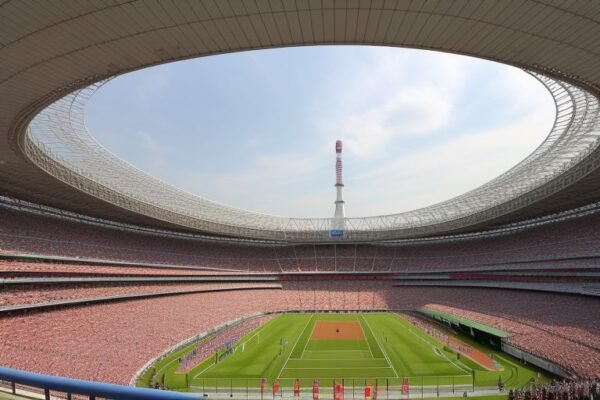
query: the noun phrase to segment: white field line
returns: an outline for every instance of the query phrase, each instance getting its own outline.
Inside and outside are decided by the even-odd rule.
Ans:
[[[198,378],[201,375],[209,369],[213,367],[213,366],[217,364],[213,362],[214,363],[211,363],[208,367],[204,369],[193,377],[192,379]]]
[[[363,332],[363,337],[366,342],[367,340],[367,345],[368,343],[368,341],[366,336],[367,336],[365,331],[364,330],[362,326],[362,323],[361,325],[359,320],[359,324],[362,334]],[[358,315],[362,317],[362,314],[360,314]],[[364,318],[363,319],[364,321]]]
[[[381,358],[382,359],[375,359],[378,361],[383,361],[387,364],[378,366],[377,365],[367,366],[348,366],[338,367],[341,368],[349,368],[347,369],[356,368],[390,368],[385,359]],[[349,359],[351,360],[346,359],[336,360],[329,359],[325,360],[301,360],[304,361],[334,361],[338,362],[359,361],[364,361],[364,359]],[[290,369],[310,369],[310,367],[304,367],[300,366],[302,367],[287,367],[288,371]],[[332,369],[338,368],[337,366],[335,367],[316,367],[316,369],[320,368],[325,369],[334,368]],[[294,361],[293,358],[292,361]]]
[[[306,330],[312,320],[314,316],[315,315],[311,315],[300,335],[297,338],[283,366],[279,372],[277,377],[279,380],[282,371],[285,369],[288,362],[294,350],[297,345],[300,338]]]
[[[307,351],[306,348],[311,339],[312,336],[314,332],[314,330],[317,324],[315,323],[312,328],[308,339],[305,344],[301,354],[300,357],[302,359],[305,352]],[[313,352],[313,350],[308,350],[308,352]],[[312,320],[312,318],[315,314],[314,313],[311,317]],[[318,323],[318,320],[317,321]]]
[[[211,363],[208,367],[204,369],[193,377],[191,378],[193,379],[197,378],[209,369],[218,364],[214,363]],[[247,340],[243,342],[244,343],[245,343],[249,342],[252,338],[253,337],[259,334],[268,324],[268,322],[258,328],[257,332],[251,337]],[[235,347],[234,352],[238,350],[237,349],[242,343],[240,343]],[[200,361],[201,364],[203,362],[207,359],[203,359],[205,360]],[[213,354],[215,353],[210,353]]]
[[[361,326],[361,330],[363,333],[363,335],[368,346],[370,352],[373,359],[375,358],[368,340],[366,336],[366,334],[362,328],[362,323],[361,325],[359,321],[359,325]],[[368,324],[362,315],[361,313],[360,315],[363,320],[368,326]],[[373,335],[374,337],[374,334],[370,328],[369,326],[369,329]]]
[[[352,352],[357,353],[371,353],[370,350],[347,350],[341,349],[339,350],[307,350],[303,351],[303,354],[308,354],[317,353],[321,354],[332,353],[346,352],[348,353]]]
[[[472,370],[469,370],[465,368],[459,364],[456,363],[450,359],[442,352],[441,351],[442,356],[451,363],[456,366],[463,371],[467,372],[471,372],[472,374]]]
[[[362,327],[362,324],[359,322],[358,324],[360,327],[361,332],[363,333],[363,337],[365,338],[365,342],[367,342],[367,346],[369,346],[369,351],[371,354],[371,358],[375,359],[375,354],[373,354],[373,350],[371,349],[371,345],[369,344],[369,340],[367,339],[367,335]],[[367,322],[363,316],[363,321]],[[372,330],[371,333],[372,333],[374,337],[375,335]],[[358,314],[361,316],[362,318],[362,314]],[[369,330],[371,329],[370,327]]]
[[[238,350],[236,349],[238,348],[244,344],[249,344],[249,343],[253,338],[258,336],[265,328],[269,323],[271,321],[268,321],[268,322],[262,325],[258,328],[254,334],[244,341],[237,344],[234,351]]]
[[[390,367],[365,367],[361,366],[362,367],[314,367],[316,368],[308,367],[291,367],[287,368],[288,371],[293,370],[330,370],[349,369],[355,369],[360,368],[361,370],[364,369],[393,369]]]
[[[364,359],[334,359],[328,358],[325,360],[332,361],[353,361],[357,360],[364,361]],[[318,361],[320,359],[309,359],[293,358],[288,359],[294,361],[300,360],[305,361],[313,361],[317,360]],[[385,358],[374,358],[371,360],[382,360],[386,361]]]
[[[378,344],[386,360],[396,376],[396,377],[400,377],[399,376],[387,354],[387,353],[382,345],[379,341],[377,337],[373,332],[368,322],[361,313],[361,316],[365,322],[368,328]]]
[[[154,375],[157,376],[162,372],[173,363],[178,361],[178,358],[175,358],[166,364],[156,372],[155,373]]]
[[[413,328],[417,329],[425,335],[429,336],[434,342],[438,340],[430,336],[420,329],[415,327],[407,321],[403,320],[406,321],[409,327],[408,331],[427,344],[427,345],[432,346],[432,350],[433,349],[435,348],[435,344],[425,339],[420,335],[413,331]],[[445,355],[443,351],[436,355],[441,355],[452,364],[456,366],[463,371],[471,373],[473,372],[456,363],[450,359]],[[435,349],[433,353],[436,353]]]

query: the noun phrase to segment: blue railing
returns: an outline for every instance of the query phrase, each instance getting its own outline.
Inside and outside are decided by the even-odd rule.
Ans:
[[[103,398],[103,399],[120,400],[137,400],[141,399],[156,400],[181,400],[200,399],[202,395],[150,389],[140,388],[68,378],[41,374],[18,370],[4,367],[0,367],[0,380],[10,383],[11,392],[16,393],[16,384],[30,386],[32,392],[38,389],[44,394],[46,399],[50,400],[50,391],[66,393],[69,400],[73,394],[87,396],[92,400]]]

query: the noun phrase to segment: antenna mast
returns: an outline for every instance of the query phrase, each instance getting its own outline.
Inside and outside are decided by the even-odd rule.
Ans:
[[[335,183],[336,191],[336,195],[335,208],[334,219],[341,219],[345,218],[345,208],[342,191],[344,185],[342,181],[343,164],[342,163],[342,140],[337,140],[335,145],[336,157],[336,185]]]

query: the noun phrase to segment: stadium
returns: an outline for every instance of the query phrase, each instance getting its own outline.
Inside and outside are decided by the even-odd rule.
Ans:
[[[63,1],[27,2],[0,0],[0,398],[183,399],[204,397],[246,399],[281,398],[388,399],[473,397],[522,399],[597,398],[600,393],[600,248],[598,244],[600,219],[600,2],[519,0],[510,2],[458,1],[235,1]],[[513,168],[480,187],[434,205],[407,212],[360,218],[346,218],[341,195],[341,141],[336,148],[339,161],[336,212],[333,218],[293,218],[246,211],[189,194],[139,170],[101,147],[85,124],[86,106],[95,92],[114,76],[173,61],[258,49],[335,44],[404,47],[467,55],[521,68],[546,87],[555,104],[555,120],[544,142]]]

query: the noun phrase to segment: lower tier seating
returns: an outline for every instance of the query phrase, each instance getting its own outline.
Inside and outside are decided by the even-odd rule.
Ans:
[[[189,294],[73,307],[34,313],[0,317],[0,364],[10,367],[72,377],[118,383],[128,383],[132,376],[150,359],[172,346],[226,321],[260,311],[303,310],[363,310],[376,309],[411,310],[426,306],[434,307],[513,332],[512,343],[535,355],[558,363],[574,374],[585,377],[600,377],[599,323],[600,305],[597,299],[589,297],[520,291],[461,288],[422,288],[416,287],[394,288],[388,281],[327,281],[283,282],[283,289],[242,290]]]

